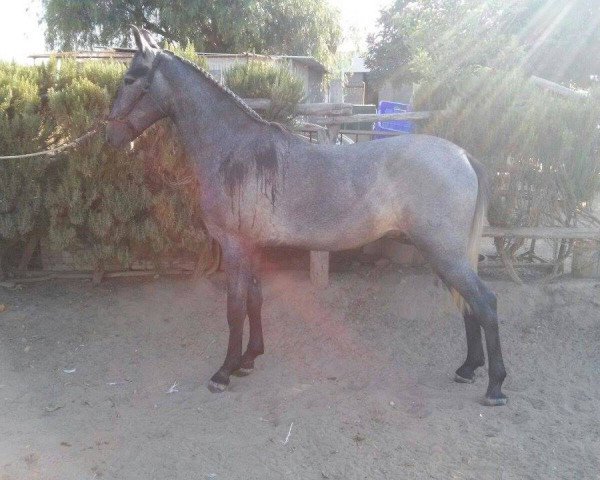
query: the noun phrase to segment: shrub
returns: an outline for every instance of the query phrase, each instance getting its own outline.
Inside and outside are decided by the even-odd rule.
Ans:
[[[115,265],[128,266],[133,259],[149,259],[158,264],[163,257],[183,254],[196,258],[208,245],[208,238],[200,219],[197,186],[190,166],[180,147],[174,141],[170,125],[163,121],[138,139],[132,151],[112,150],[106,145],[102,134],[62,154],[55,160],[16,160],[3,164],[0,169],[0,240],[4,253],[10,242],[20,242],[34,233],[48,238],[52,249],[71,252],[80,266],[86,268],[105,269]],[[107,114],[126,67],[117,62],[95,62],[79,63],[74,60],[64,60],[58,65],[53,61],[43,68],[0,65],[0,154],[22,153],[68,142],[81,135]]]
[[[0,63],[0,152],[4,155],[12,155],[26,153],[32,150],[42,149],[47,146],[47,129],[42,116],[43,103],[40,94],[40,68],[21,67],[14,64]],[[0,265],[3,259],[1,252],[22,244],[32,234],[46,224],[43,214],[43,178],[45,167],[44,162],[32,160],[1,160],[0,168]]]
[[[243,98],[266,98],[271,100],[271,108],[262,114],[265,119],[282,123],[290,123],[294,118],[296,108],[304,96],[302,81],[298,78],[285,66],[280,65],[276,66],[259,60],[252,60],[242,65],[237,65],[226,71],[224,75],[226,85],[239,96]]]
[[[572,224],[600,190],[600,131],[597,126],[600,115],[600,95],[595,91],[588,100],[560,97],[540,89],[518,72],[509,73],[482,69],[470,78],[466,78],[457,93],[444,97],[444,93],[454,89],[423,86],[417,94],[417,108],[446,108],[445,113],[437,116],[424,127],[424,132],[444,137],[460,145],[487,164],[490,171],[494,173],[495,193],[489,220],[496,224],[510,226]],[[502,190],[518,188],[526,197],[526,205],[519,205],[507,198]]]

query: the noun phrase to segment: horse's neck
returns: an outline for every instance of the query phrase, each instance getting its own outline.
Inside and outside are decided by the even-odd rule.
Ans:
[[[234,148],[239,145],[241,138],[248,139],[248,133],[255,132],[268,125],[259,125],[258,121],[252,118],[237,105],[234,99],[230,98],[227,93],[222,91],[209,80],[179,60],[173,59],[164,73],[171,87],[170,98],[172,119],[177,126],[183,143],[188,155],[197,161],[202,161],[205,167],[210,167],[206,162],[213,164],[222,160],[222,155],[226,155]]]

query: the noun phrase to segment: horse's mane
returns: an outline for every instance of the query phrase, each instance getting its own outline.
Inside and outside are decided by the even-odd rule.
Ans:
[[[261,189],[274,206],[277,192],[276,177],[279,166],[278,149],[275,143],[271,141],[255,147],[253,155],[245,155],[245,160],[255,162],[258,175],[262,178]],[[285,127],[278,123],[265,120],[230,89],[216,80],[211,74],[194,63],[165,49],[164,52],[179,60],[190,67],[226,95],[247,115],[255,121],[289,135],[288,138],[300,141],[296,136],[291,134]],[[229,156],[221,161],[220,171],[223,176],[231,197],[243,182],[248,172],[247,166],[240,159]]]
[[[163,52],[167,53],[187,65],[191,67],[205,79],[209,81],[213,85],[232,99],[239,108],[245,113],[255,120],[266,125],[276,125],[282,128],[280,125],[263,119],[259,114],[244,102],[242,98],[241,98],[226,86],[222,84],[211,75],[210,73],[191,61],[181,57],[173,52],[164,49]]]

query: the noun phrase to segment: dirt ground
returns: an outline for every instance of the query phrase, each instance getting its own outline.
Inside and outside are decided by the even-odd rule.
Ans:
[[[483,368],[472,386],[451,381],[466,352],[462,320],[454,310],[448,294],[426,269],[409,270],[394,266],[355,266],[332,276],[331,288],[315,292],[303,271],[277,271],[266,274],[264,313],[266,354],[258,359],[256,371],[247,378],[233,378],[228,392],[216,395],[206,390],[206,382],[222,361],[227,341],[223,274],[195,281],[165,278],[143,281],[106,281],[99,287],[68,281],[26,286],[17,292],[0,288],[0,303],[8,307],[0,316],[0,480],[192,479],[599,479],[600,472],[600,281],[563,280],[549,285],[522,285],[486,278],[499,299],[501,333],[508,375],[504,391],[510,398],[507,407],[488,408],[479,404],[488,380]]]

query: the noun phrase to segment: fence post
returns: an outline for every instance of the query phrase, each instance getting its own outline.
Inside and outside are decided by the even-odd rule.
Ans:
[[[312,284],[320,288],[326,288],[329,284],[329,252],[325,251],[310,251],[310,277]],[[317,131],[317,142],[323,144],[332,143],[336,143],[340,131],[341,125],[337,125],[329,125],[326,132],[321,130]]]

